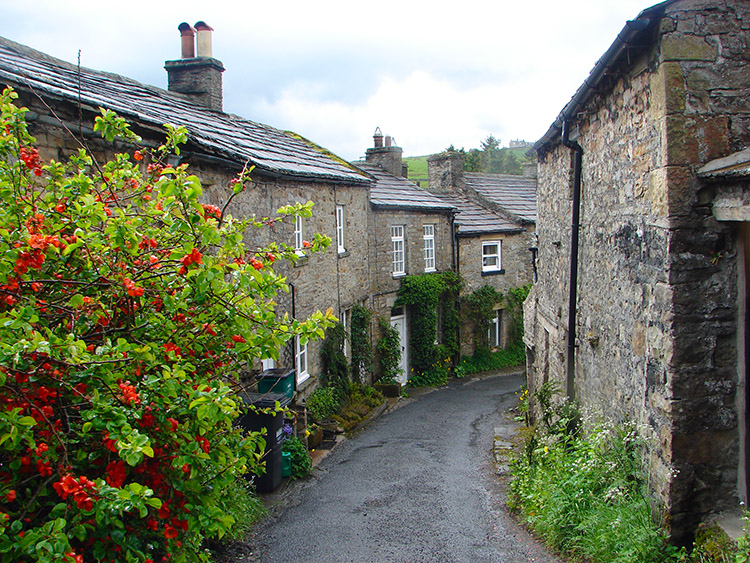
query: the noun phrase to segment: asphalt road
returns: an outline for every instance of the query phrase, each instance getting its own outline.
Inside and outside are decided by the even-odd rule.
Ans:
[[[498,376],[460,382],[414,397],[371,423],[355,436],[339,445],[315,470],[312,479],[294,484],[272,500],[278,507],[270,518],[255,529],[247,546],[252,553],[244,561],[276,563],[321,562],[447,562],[558,563],[505,513],[503,485],[497,475],[492,455],[494,427],[508,422],[508,411],[515,403],[522,380],[520,376]]]

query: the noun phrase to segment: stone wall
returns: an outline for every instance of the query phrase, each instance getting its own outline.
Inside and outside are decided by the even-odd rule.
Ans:
[[[490,285],[503,294],[507,294],[508,290],[526,285],[532,280],[532,255],[530,249],[534,244],[534,226],[529,226],[526,231],[519,234],[494,234],[478,236],[458,236],[458,255],[459,271],[465,283],[463,294],[468,294],[486,285]],[[502,272],[482,273],[482,241],[501,241],[502,249],[501,257],[502,263]],[[474,323],[469,319],[461,326],[461,355],[470,355],[474,353]],[[503,326],[504,334],[502,343],[507,345],[509,324],[505,322]]]
[[[450,215],[446,213],[422,212],[414,210],[395,210],[373,209],[369,216],[369,263],[370,277],[372,284],[369,308],[373,311],[373,346],[381,336],[377,323],[378,318],[389,319],[402,281],[407,275],[419,275],[425,272],[423,231],[422,226],[426,224],[435,224],[435,265],[438,272],[452,270],[452,235]],[[394,225],[405,225],[405,263],[406,275],[394,276],[392,266],[392,244],[390,227]]]
[[[736,250],[734,228],[714,220],[694,172],[701,164],[748,144],[749,87],[747,30],[750,20],[748,3],[728,1],[727,5],[697,0],[670,4],[651,47],[631,54],[631,63],[613,78],[606,93],[594,97],[574,124],[583,153],[575,395],[584,405],[620,419],[636,421],[649,442],[649,477],[661,507],[669,512],[674,538],[685,537],[703,514],[737,503],[737,418],[734,404],[737,378]],[[565,384],[571,202],[571,154],[555,142],[540,153],[538,188],[539,280],[526,306],[530,389],[536,389],[549,378]]]

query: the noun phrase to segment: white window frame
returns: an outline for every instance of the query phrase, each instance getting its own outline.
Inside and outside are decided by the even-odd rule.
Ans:
[[[341,254],[346,252],[345,246],[344,233],[344,205],[336,205],[336,239],[337,243],[338,253]]]
[[[493,318],[490,322],[490,326],[488,330],[488,343],[490,348],[497,348],[501,347],[502,341],[502,336],[501,332],[502,328],[502,309],[497,309]],[[493,330],[495,338],[493,340]]]
[[[502,240],[489,240],[487,241],[482,241],[482,272],[496,272],[502,270]],[[487,250],[495,245],[496,251]]]
[[[308,346],[306,342],[303,346],[301,343],[300,336],[295,336],[295,356],[296,380],[298,385],[307,380],[310,376],[308,369]]]
[[[302,216],[296,216],[294,226],[294,240],[295,250],[299,253],[303,253],[303,239]]]
[[[425,224],[423,227],[424,255],[425,266],[424,269],[425,272],[436,272],[435,245],[435,224]]]
[[[405,265],[405,225],[391,225],[392,267],[392,272],[394,276],[402,276],[406,274]]]

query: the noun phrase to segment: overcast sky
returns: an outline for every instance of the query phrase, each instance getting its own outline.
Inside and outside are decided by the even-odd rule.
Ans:
[[[32,3],[3,1],[0,35],[74,63],[80,49],[82,66],[123,74],[145,83],[166,88],[164,61],[180,58],[179,23],[204,21],[214,28],[213,54],[224,63],[224,109],[249,119],[298,133],[348,159],[358,159],[370,145],[375,127],[394,137],[406,157],[442,152],[449,144],[472,149],[491,133],[506,145],[510,139],[539,139],[628,20],[654,3],[647,0],[465,0],[450,2],[418,0],[341,0],[264,2],[182,1],[36,0]]]

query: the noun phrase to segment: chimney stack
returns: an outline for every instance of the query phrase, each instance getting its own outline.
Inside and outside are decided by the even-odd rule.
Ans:
[[[395,145],[395,140],[390,136],[384,137],[379,127],[377,127],[373,136],[374,142],[374,148],[367,149],[366,154],[366,162],[380,167],[386,172],[394,176],[399,177],[403,175],[402,156],[403,152],[401,148]]]
[[[168,74],[168,90],[184,94],[200,104],[212,110],[222,111],[223,101],[222,82],[223,64],[212,56],[212,28],[202,21],[198,21],[194,28],[184,22],[178,26],[181,36],[181,60],[166,61],[165,68]]]

